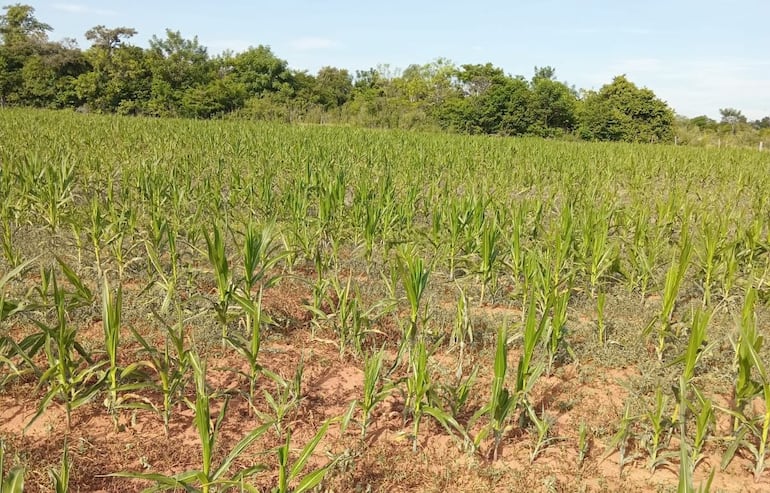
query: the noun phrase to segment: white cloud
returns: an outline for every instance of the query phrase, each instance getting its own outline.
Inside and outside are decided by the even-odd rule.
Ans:
[[[108,15],[116,15],[117,13],[112,10],[103,9],[90,7],[85,5],[73,3],[56,3],[51,6],[56,10],[74,14],[85,14]]]
[[[290,47],[298,51],[302,51],[323,50],[338,47],[339,43],[333,40],[327,38],[310,36],[308,37],[303,37],[295,39],[290,42]]]

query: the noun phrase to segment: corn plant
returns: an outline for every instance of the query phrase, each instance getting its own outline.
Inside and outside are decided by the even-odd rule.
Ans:
[[[551,316],[547,325],[544,335],[548,357],[548,363],[546,373],[550,375],[555,361],[559,357],[560,353],[566,346],[566,350],[571,353],[571,350],[567,344],[566,339],[567,330],[566,326],[567,318],[567,307],[570,296],[570,290],[568,289],[561,292],[552,293],[546,305],[551,308]]]
[[[606,292],[600,291],[597,296],[597,320],[596,324],[597,328],[597,337],[599,344],[603,346],[606,342],[606,328],[607,328],[605,320]]]
[[[601,459],[604,460],[617,449],[619,453],[618,465],[619,463],[619,476],[621,476],[626,465],[637,458],[637,454],[630,454],[629,448],[633,446],[633,442],[635,437],[633,428],[639,417],[631,414],[630,406],[626,403],[623,416],[618,426],[618,430],[610,441]]]
[[[551,432],[553,423],[553,418],[545,414],[543,409],[542,417],[538,417],[534,413],[529,417],[533,422],[537,433],[535,445],[530,453],[530,463],[534,463],[537,458],[544,450],[548,445],[558,440],[562,440],[564,438],[551,436]]]
[[[278,252],[279,246],[275,239],[275,223],[270,223],[260,228],[253,222],[249,222],[246,229],[242,253],[244,272],[244,294],[250,297],[255,288],[262,286],[263,290],[272,287],[279,281],[280,277],[270,275],[270,271],[286,256]]]
[[[413,431],[411,437],[413,441],[413,452],[417,451],[419,428],[423,415],[424,409],[432,403],[434,399],[433,393],[434,391],[430,377],[428,367],[428,355],[424,340],[420,338],[415,345],[410,353],[410,362],[411,372],[406,379],[406,399],[405,410],[408,410],[411,416],[413,427]]]
[[[229,472],[235,460],[241,457],[249,446],[269,429],[272,423],[267,422],[245,435],[218,464],[214,460],[214,454],[221,425],[226,415],[229,401],[225,398],[216,420],[212,422],[210,395],[206,380],[206,366],[195,351],[190,351],[189,356],[190,365],[193,370],[196,392],[194,407],[195,416],[194,422],[201,446],[202,454],[200,468],[169,476],[158,473],[119,472],[109,475],[113,477],[148,480],[156,485],[144,491],[158,491],[182,489],[189,492],[207,493],[217,491],[226,491],[236,487],[245,487],[244,480],[265,469],[264,465],[256,464],[229,476]],[[248,491],[256,491],[253,487]]]
[[[209,261],[214,270],[218,296],[217,301],[213,303],[216,314],[222,329],[222,340],[223,344],[226,342],[229,318],[228,314],[233,292],[234,292],[234,285],[230,271],[229,264],[225,248],[225,242],[219,227],[213,224],[213,236],[209,235],[208,231],[204,231],[204,237],[206,242]]]
[[[67,302],[65,291],[59,287],[55,273],[51,276],[56,317],[56,323],[51,326],[37,320],[35,323],[43,332],[45,339],[43,346],[48,366],[39,378],[38,387],[48,386],[45,396],[39,404],[36,413],[26,426],[27,428],[37,420],[46,410],[53,400],[57,398],[63,402],[66,414],[67,428],[71,429],[72,419],[72,411],[89,402],[96,396],[101,387],[103,376],[99,374],[104,362],[94,364],[83,347],[76,341],[77,329],[70,326],[67,320]]]
[[[582,467],[590,451],[591,447],[590,431],[588,426],[586,425],[585,421],[581,421],[578,431],[578,451],[577,466]]]
[[[476,413],[471,420],[469,427],[485,414],[489,417],[489,421],[474,438],[474,445],[477,449],[481,442],[492,432],[494,439],[493,450],[493,460],[497,460],[500,443],[504,435],[512,427],[508,423],[518,408],[529,416],[533,421],[537,421],[537,416],[528,401],[528,395],[544,368],[542,364],[533,365],[532,358],[544,331],[544,319],[538,324],[532,299],[525,324],[524,339],[524,348],[517,367],[515,388],[511,391],[504,386],[507,373],[507,338],[507,329],[502,325],[498,331],[496,351],[494,366],[494,375],[489,402]]]
[[[697,393],[697,399],[688,404],[690,412],[695,416],[695,423],[696,427],[690,452],[690,461],[695,469],[704,458],[703,449],[712,429],[715,424],[715,419],[714,408],[711,400]]]
[[[747,290],[736,353],[738,372],[735,387],[735,406],[730,412],[734,419],[734,435],[723,459],[722,468],[726,467],[732,459],[737,450],[742,447],[750,451],[755,458],[754,473],[756,481],[765,469],[765,461],[770,431],[770,410],[767,405],[770,400],[770,376],[759,354],[764,341],[762,336],[757,333],[754,311],[754,305],[756,298],[756,291],[751,287]],[[762,397],[765,403],[765,412],[757,418],[746,414],[744,408],[749,401],[758,395]],[[753,380],[752,371],[758,373],[759,381]]]
[[[110,289],[108,281],[105,275],[103,282],[102,303],[102,311],[105,346],[109,362],[106,372],[106,376],[108,397],[106,401],[107,407],[112,416],[116,429],[118,425],[117,413],[119,382],[118,352],[119,346],[121,318],[122,304],[122,288],[119,286],[114,296]]]
[[[24,475],[25,471],[23,467],[19,466],[13,467],[5,474],[4,464],[5,460],[5,444],[3,440],[0,440],[0,493],[23,493],[24,487]]]
[[[266,371],[259,361],[259,354],[261,346],[263,327],[273,323],[272,319],[262,311],[262,288],[254,301],[249,297],[234,293],[233,296],[236,302],[244,309],[246,317],[245,330],[247,338],[239,333],[228,334],[227,342],[246,360],[248,367],[247,373],[238,369],[232,370],[237,374],[244,377],[249,384],[249,390],[246,397],[251,409],[254,410],[256,384],[260,375]]]
[[[283,436],[285,432],[285,421],[290,412],[291,412],[299,406],[302,396],[302,379],[304,372],[304,360],[301,359],[294,373],[293,379],[290,381],[277,374],[271,373],[266,373],[275,383],[277,387],[277,396],[270,393],[266,390],[263,390],[264,398],[270,409],[270,413],[264,413],[256,411],[259,417],[264,421],[270,421],[279,437]]]
[[[418,257],[414,250],[403,249],[398,256],[398,262],[401,279],[410,307],[410,316],[408,324],[404,332],[404,342],[409,342],[410,346],[414,345],[416,337],[418,333],[418,324],[420,313],[420,304],[427,285],[430,269],[425,267],[422,259]]]
[[[739,420],[744,417],[744,408],[748,402],[761,392],[761,385],[753,378],[752,371],[755,365],[753,354],[758,352],[763,343],[763,338],[757,332],[755,314],[756,290],[749,286],[746,294],[739,329],[738,341],[733,344],[735,351],[735,366],[737,370],[737,376],[734,389],[734,423],[733,430],[738,431]]]
[[[488,224],[483,228],[480,240],[480,263],[479,272],[481,276],[481,292],[479,302],[483,306],[485,290],[488,285],[493,290],[496,286],[497,277],[496,272],[496,262],[499,255],[499,242],[500,232],[496,224]]]
[[[371,415],[376,406],[388,397],[394,388],[394,384],[383,382],[382,368],[384,355],[384,351],[381,349],[376,353],[369,355],[364,362],[364,371],[363,394],[361,401],[355,401],[353,405],[360,407],[362,414],[361,423],[361,440],[365,439],[368,428],[370,425]]]
[[[152,268],[152,271],[157,278],[154,283],[160,287],[164,293],[164,297],[161,307],[161,313],[167,313],[173,300],[180,282],[179,255],[177,248],[176,235],[173,229],[164,221],[159,234],[166,238],[170,267],[169,265],[168,271],[161,261],[161,245],[162,239],[157,239],[154,241],[144,241],[145,250],[149,264]]]
[[[69,489],[70,472],[72,464],[69,454],[69,446],[66,438],[65,437],[61,462],[60,466],[58,470],[52,468],[49,470],[49,474],[55,493],[67,493]]]
[[[672,336],[671,329],[672,318],[677,298],[689,264],[692,245],[686,232],[684,236],[681,243],[681,249],[678,258],[673,259],[667,274],[663,293],[662,297],[663,303],[662,309],[656,321],[652,322],[644,332],[649,335],[654,327],[656,327],[657,343],[655,347],[659,361],[662,361],[667,339]]]
[[[463,289],[458,284],[458,289],[460,293],[457,304],[457,308],[454,327],[450,337],[450,343],[454,346],[459,347],[457,377],[460,378],[463,372],[466,343],[473,344],[473,328],[470,317],[470,309],[468,299]]]
[[[699,258],[699,264],[702,271],[703,278],[702,282],[703,296],[702,301],[704,306],[710,306],[714,278],[717,272],[719,256],[723,247],[725,232],[725,222],[720,220],[715,224],[712,222],[705,224],[703,229],[700,249],[697,253]]]
[[[324,478],[334,464],[334,460],[322,467],[313,470],[303,476],[302,472],[306,466],[309,459],[328,430],[330,422],[326,421],[310,441],[304,446],[294,464],[289,465],[290,457],[291,432],[287,433],[285,443],[277,448],[278,466],[278,485],[273,491],[277,493],[303,493],[313,490]],[[298,483],[293,489],[289,486],[293,482]]]
[[[159,349],[148,341],[138,332],[134,326],[130,326],[134,339],[140,344],[147,359],[136,362],[137,367],[149,369],[156,373],[158,381],[153,384],[148,384],[148,388],[153,388],[161,394],[162,402],[160,407],[153,403],[147,405],[162,417],[165,435],[169,436],[169,422],[174,405],[180,403],[188,380],[188,371],[190,367],[190,351],[186,348],[185,333],[185,325],[189,320],[184,320],[179,309],[177,315],[178,319],[177,324],[171,325],[155,312],[155,317],[161,324],[164,329],[165,335],[163,347]]]
[[[668,463],[668,455],[660,453],[667,448],[671,435],[673,425],[666,414],[666,409],[668,401],[667,396],[664,396],[662,389],[658,386],[655,391],[654,402],[652,407],[648,409],[644,416],[647,432],[644,437],[643,442],[647,450],[649,457],[647,465],[652,473],[659,467]]]

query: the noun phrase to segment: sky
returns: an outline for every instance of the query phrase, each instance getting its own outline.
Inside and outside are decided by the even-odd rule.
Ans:
[[[679,114],[691,117],[704,114],[718,120],[720,108],[737,108],[751,120],[770,116],[770,0],[601,0],[417,1],[393,0],[369,3],[362,0],[183,1],[179,0],[88,1],[18,1],[35,7],[37,18],[55,28],[50,39],[76,38],[82,48],[89,47],[82,34],[95,25],[135,27],[139,34],[130,41],[145,48],[153,34],[163,38],[167,27],[190,39],[196,36],[212,55],[228,49],[241,52],[251,46],[266,45],[293,68],[314,73],[323,66],[344,67],[353,73],[386,63],[393,69],[402,69],[413,63],[424,64],[442,56],[458,64],[490,62],[512,75],[532,76],[535,66],[555,66],[557,78],[580,89],[598,89],[622,73],[638,85],[650,88]]]

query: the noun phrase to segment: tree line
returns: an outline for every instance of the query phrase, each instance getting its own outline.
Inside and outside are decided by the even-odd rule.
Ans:
[[[291,69],[286,61],[276,56],[268,46],[259,45],[238,53],[229,51],[212,57],[196,37],[186,40],[179,31],[166,30],[164,37],[152,36],[146,49],[128,42],[137,32],[133,28],[96,26],[84,33],[91,46],[82,51],[73,40],[51,41],[48,36],[53,27],[37,19],[32,6],[18,4],[5,7],[0,22],[0,105],[62,109],[71,108],[92,112],[169,117],[206,118],[256,118],[293,122],[344,123],[381,127],[437,129],[473,134],[526,135],[637,142],[671,142],[683,123],[668,106],[647,88],[640,88],[621,74],[597,91],[581,91],[557,79],[553,67],[535,67],[533,77],[512,76],[490,63],[456,65],[445,58],[397,71],[385,65],[352,74],[346,69],[325,66],[315,74]],[[728,117],[734,134],[745,121],[730,113]],[[716,122],[698,117],[693,123],[705,129]]]

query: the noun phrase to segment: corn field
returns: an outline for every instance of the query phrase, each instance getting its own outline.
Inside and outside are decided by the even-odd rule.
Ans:
[[[770,484],[766,463],[770,426],[768,349],[762,344],[770,321],[770,157],[750,150],[560,142],[257,123],[144,119],[5,109],[0,120],[0,491],[482,491],[768,491]]]

